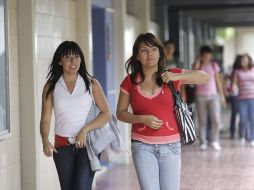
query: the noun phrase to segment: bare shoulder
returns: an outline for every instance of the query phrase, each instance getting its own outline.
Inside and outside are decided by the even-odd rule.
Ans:
[[[104,100],[106,99],[105,96],[104,92],[101,86],[99,81],[97,79],[93,78],[91,79],[92,87],[92,92],[94,96],[94,98],[96,102],[97,105],[98,101],[97,103],[98,99],[104,99]]]
[[[50,85],[48,82],[46,83],[45,84],[43,90],[48,90]]]
[[[101,88],[100,82],[95,78],[92,78],[91,80],[93,89],[96,89]]]
[[[44,87],[43,88],[43,93],[46,93],[48,90],[50,86],[49,83],[45,83]]]
[[[53,94],[51,93],[47,94],[50,87],[50,84],[48,82],[44,85],[43,89],[43,93],[42,91],[43,100],[45,98],[46,101],[48,96],[49,98],[50,96],[50,100],[52,100]]]

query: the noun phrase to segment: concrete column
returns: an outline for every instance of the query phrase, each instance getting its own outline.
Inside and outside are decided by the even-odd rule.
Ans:
[[[20,142],[21,150],[21,183],[22,189],[27,190],[34,190],[38,189],[38,185],[37,162],[37,158],[39,154],[37,150],[38,145],[37,142],[39,138],[39,128],[37,115],[36,110],[36,99],[37,95],[35,93],[36,91],[34,66],[35,62],[35,34],[34,30],[35,26],[35,0],[17,0],[18,20],[18,38],[19,72],[19,81],[20,89],[19,87],[20,101],[20,124],[21,138]]]
[[[182,61],[182,64],[185,60],[185,55],[184,44],[184,40],[185,34],[183,25],[184,21],[183,18],[184,20],[183,15],[181,11],[179,14],[179,51],[180,49],[179,54],[179,59],[181,63]]]
[[[91,0],[77,0],[77,4],[76,2],[77,8],[77,41],[81,48],[84,54],[85,58],[86,65],[89,72],[90,73],[92,74],[93,72],[93,66],[92,61],[93,63],[92,56],[93,55],[92,48],[92,17],[91,19],[92,11]]]
[[[168,6],[162,5],[164,4],[159,4],[158,6],[157,13],[155,13],[159,15],[160,32],[160,37],[162,41],[162,42],[168,40],[169,38],[169,26],[168,22],[169,24],[168,15]],[[161,11],[163,12],[158,12]]]
[[[149,31],[150,17],[150,1],[148,0],[137,0],[139,1],[135,1],[135,13],[139,21],[141,26],[140,29],[141,31],[139,32],[145,33]]]
[[[184,63],[184,67],[190,69],[192,64],[195,60],[194,60],[196,56],[195,55],[194,49],[195,45],[194,42],[193,27],[193,21],[191,17],[189,17],[187,18],[188,26],[188,52],[189,50],[188,58],[188,62],[186,63]]]

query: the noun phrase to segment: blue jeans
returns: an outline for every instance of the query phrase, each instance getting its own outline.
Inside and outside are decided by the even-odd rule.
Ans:
[[[209,114],[207,114],[206,129],[206,138],[208,142],[210,141],[211,131],[211,119]]]
[[[53,157],[58,174],[59,179],[61,188],[61,190],[91,190],[92,188],[92,184],[95,172],[91,172],[90,164],[87,153],[86,148],[78,149],[73,145],[69,145],[62,147],[56,149],[58,153],[54,153]]]
[[[168,144],[148,144],[141,142],[137,141],[133,141],[131,146],[132,148],[132,155],[139,182],[141,190],[179,190],[181,165],[181,146],[180,142],[176,143]]]
[[[245,137],[246,135],[248,124],[250,128],[250,137],[251,141],[254,141],[254,99],[247,99],[245,100],[239,100],[239,108],[240,118],[240,122],[241,134],[240,132],[241,137]]]
[[[230,127],[230,135],[231,139],[233,139],[235,134],[236,122],[236,117],[238,113],[238,97],[236,96],[230,96],[231,112]]]

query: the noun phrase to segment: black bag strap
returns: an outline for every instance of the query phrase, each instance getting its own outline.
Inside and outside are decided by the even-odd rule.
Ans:
[[[174,101],[174,105],[178,107],[180,107],[181,103],[182,103],[182,99],[180,94],[178,94],[180,93],[176,91],[173,84],[173,81],[169,81],[168,84],[168,85],[171,90],[173,97]]]
[[[176,97],[180,95],[176,92],[172,81],[169,81],[168,84],[174,97]]]

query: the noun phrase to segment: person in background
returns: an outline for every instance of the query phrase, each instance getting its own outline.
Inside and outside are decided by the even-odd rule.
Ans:
[[[236,118],[239,112],[238,105],[238,99],[237,101],[238,95],[238,86],[234,83],[233,82],[234,75],[236,70],[240,69],[241,63],[242,55],[237,55],[234,62],[233,67],[232,65],[232,70],[228,76],[226,76],[227,78],[225,88],[226,86],[225,93],[226,94],[227,94],[231,107],[230,127],[230,139],[234,139],[235,138],[236,122]],[[240,128],[239,129],[240,131]]]
[[[175,55],[175,45],[173,41],[172,40],[168,40],[164,42],[164,51],[166,60],[165,64],[165,68],[166,70],[172,68],[183,68],[183,65]],[[180,89],[180,93],[183,100],[185,102],[187,101],[186,86],[184,85],[182,85]]]
[[[86,148],[86,138],[89,131],[102,127],[110,120],[111,115],[107,101],[99,82],[94,78],[90,79],[90,75],[87,72],[83,53],[78,44],[72,41],[63,41],[57,48],[55,52],[51,63],[49,67],[49,72],[47,76],[47,81],[44,87],[42,97],[42,108],[40,124],[40,130],[43,146],[43,151],[46,157],[53,157],[58,174],[61,190],[91,190],[95,172],[92,172]],[[92,99],[89,89],[91,85],[94,99],[101,112],[101,114],[94,120],[85,125],[86,119],[92,104]],[[53,109],[54,109],[55,121],[55,141],[54,145],[49,141],[50,123]]]
[[[208,82],[200,85],[196,85],[196,104],[198,112],[199,127],[200,143],[200,150],[206,150],[208,146],[207,137],[206,135],[207,131],[206,126],[207,128],[207,119],[208,113],[211,120],[211,135],[209,139],[212,147],[216,150],[221,150],[221,146],[219,142],[220,115],[220,106],[225,104],[225,100],[224,93],[220,76],[219,72],[220,70],[218,64],[212,61],[212,50],[210,46],[205,45],[200,48],[199,57],[193,65],[193,69],[197,70],[201,70],[209,74],[210,78]]]
[[[166,60],[165,67],[166,69],[173,68],[183,68],[183,64],[179,61],[179,59],[175,57],[175,45],[172,40],[168,40],[164,42],[164,51]]]
[[[209,77],[204,71],[198,71],[186,70],[178,68],[174,68],[165,71],[165,61],[163,45],[157,37],[150,33],[145,33],[138,36],[135,41],[133,46],[132,55],[126,62],[126,70],[128,74],[120,85],[120,92],[117,107],[117,115],[118,119],[124,122],[132,124],[131,141],[131,146],[133,159],[140,186],[142,190],[179,190],[181,163],[181,149],[180,136],[173,108],[174,104],[171,91],[167,83],[172,80],[175,88],[179,90],[182,84],[190,83],[199,84],[205,83]],[[133,112],[128,111],[130,105]]]
[[[251,146],[254,147],[254,94],[254,69],[251,57],[247,54],[244,54],[241,58],[240,69],[236,70],[234,74],[233,83],[237,85],[239,89],[238,101],[239,105],[240,123],[240,132],[241,144],[245,144],[246,139],[247,127],[249,124],[250,128],[250,134]]]

